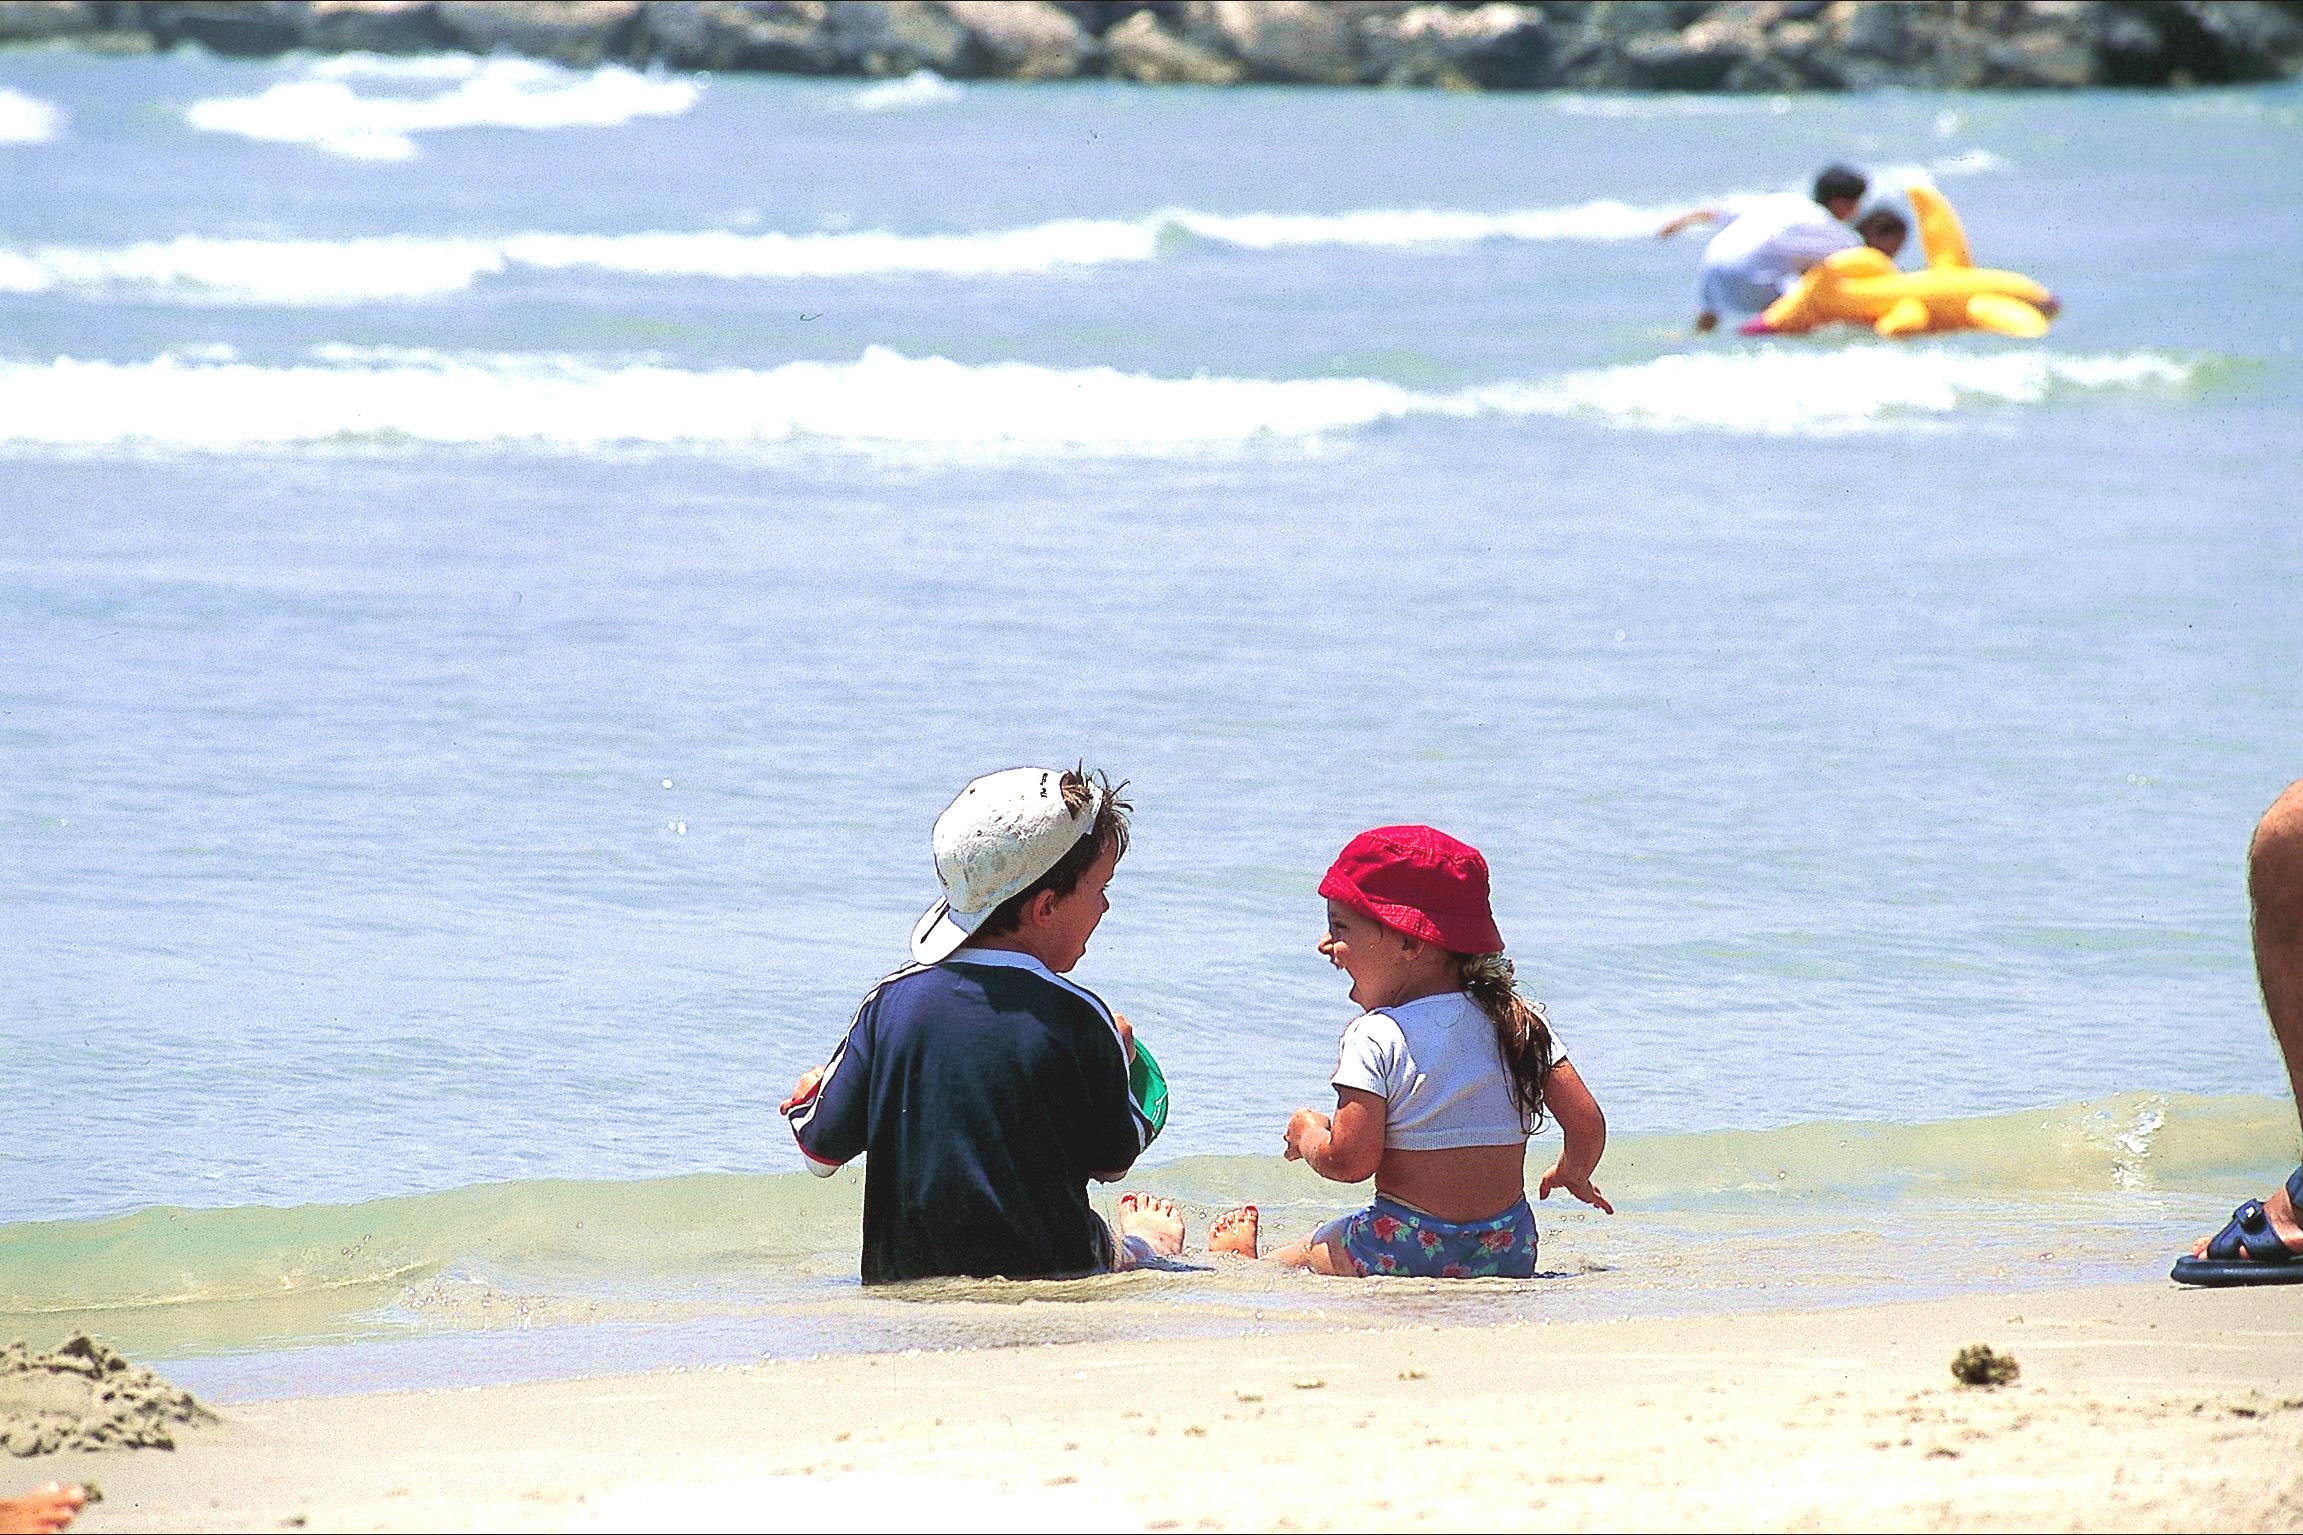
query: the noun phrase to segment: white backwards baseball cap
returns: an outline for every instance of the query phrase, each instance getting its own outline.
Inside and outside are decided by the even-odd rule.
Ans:
[[[1087,803],[1076,814],[1067,809],[1061,787],[1062,772],[1021,766],[974,779],[938,818],[933,829],[934,860],[944,896],[922,916],[911,937],[911,951],[916,962],[935,964],[957,950],[994,909],[1045,875],[1091,830],[1102,807],[1103,791],[1091,783]]]

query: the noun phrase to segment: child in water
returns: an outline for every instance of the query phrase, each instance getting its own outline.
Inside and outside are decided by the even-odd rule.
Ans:
[[[1547,1110],[1563,1130],[1563,1153],[1540,1178],[1539,1198],[1561,1188],[1608,1214],[1613,1210],[1591,1179],[1605,1146],[1605,1117],[1556,1039],[1541,1006],[1520,995],[1490,910],[1488,866],[1477,850],[1428,826],[1392,826],[1361,833],[1340,854],[1319,885],[1329,919],[1319,950],[1352,980],[1350,999],[1364,1010],[1341,1036],[1334,1116],[1300,1108],[1285,1127],[1286,1156],[1339,1183],[1375,1179],[1374,1203],[1266,1256],[1267,1260],[1340,1276],[1530,1277],[1538,1239],[1525,1188],[1525,1144]],[[1210,1250],[1258,1257],[1258,1212],[1249,1205],[1219,1218],[1210,1235]]]

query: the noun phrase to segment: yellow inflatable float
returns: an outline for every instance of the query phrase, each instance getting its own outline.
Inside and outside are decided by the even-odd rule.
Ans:
[[[1974,267],[1962,225],[1946,200],[1930,187],[1912,186],[1907,193],[1917,217],[1927,268],[1917,272],[1900,271],[1889,256],[1868,246],[1836,252],[1808,270],[1786,294],[1743,328],[1745,335],[1798,334],[1832,323],[1865,324],[1887,338],[1976,328],[2026,339],[2045,335],[2060,304],[2046,288],[2020,273]]]

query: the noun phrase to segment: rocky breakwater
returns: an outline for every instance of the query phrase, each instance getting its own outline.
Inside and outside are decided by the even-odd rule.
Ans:
[[[1465,4],[1414,0],[644,0],[0,0],[0,44],[69,42],[118,52],[196,44],[227,55],[266,56],[290,51],[511,52],[583,66],[612,62],[690,69],[886,77],[927,69],[950,78],[1054,79],[1105,76],[1145,82],[1219,85],[1251,82],[1489,89],[1756,91],[2189,85],[2281,79],[2303,71],[2303,0],[1598,0]]]

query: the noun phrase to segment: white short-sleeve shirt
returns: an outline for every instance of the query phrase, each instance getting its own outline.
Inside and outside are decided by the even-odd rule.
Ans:
[[[1855,232],[1810,198],[1796,193],[1777,193],[1733,204],[1734,216],[1712,236],[1703,253],[1700,283],[1702,307],[1711,312],[1760,312],[1782,294],[1802,272],[1838,250],[1853,248],[1862,242]]]
[[[1518,1111],[1492,1021],[1467,994],[1459,992],[1434,995],[1362,1015],[1344,1029],[1333,1085],[1377,1094],[1387,1102],[1385,1147],[1412,1150],[1442,1149],[1523,1142],[1533,1129]],[[1564,1060],[1567,1052],[1554,1031],[1552,1039],[1553,1061]]]

